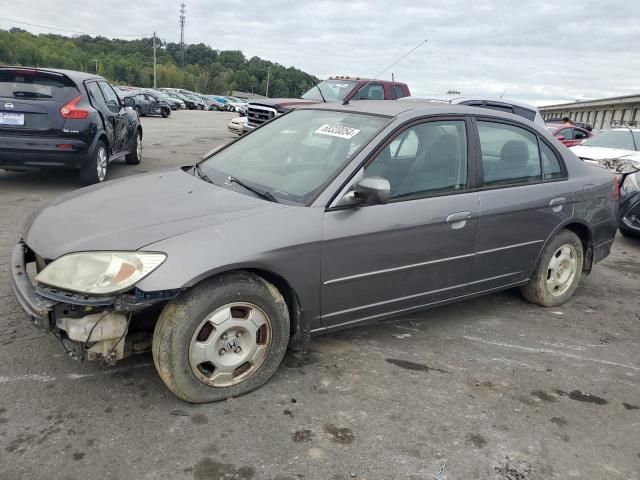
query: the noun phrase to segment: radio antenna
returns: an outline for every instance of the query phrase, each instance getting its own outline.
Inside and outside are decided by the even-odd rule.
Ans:
[[[380,72],[373,78],[370,80],[357,91],[356,94],[351,97],[352,98],[356,97],[364,88],[374,81],[379,79],[382,74],[383,74],[392,67],[411,54],[416,50],[423,45],[428,42],[428,39],[425,39],[413,48],[393,62],[392,64],[388,66]],[[342,105],[349,105],[349,100],[345,100]]]

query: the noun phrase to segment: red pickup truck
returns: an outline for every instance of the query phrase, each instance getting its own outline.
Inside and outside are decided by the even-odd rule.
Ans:
[[[278,115],[290,110],[298,106],[324,102],[355,100],[393,100],[411,95],[408,86],[404,83],[385,80],[371,80],[358,77],[336,76],[323,81],[313,87],[299,98],[260,99],[249,103],[247,124],[243,128],[245,132],[252,130]]]

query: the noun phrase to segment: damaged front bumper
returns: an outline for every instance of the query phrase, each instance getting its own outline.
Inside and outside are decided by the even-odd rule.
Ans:
[[[61,341],[66,351],[74,358],[82,360],[102,360],[112,364],[130,354],[148,350],[150,343],[145,337],[144,332],[131,329],[132,318],[154,306],[160,306],[179,295],[180,290],[156,292],[143,292],[138,289],[112,296],[94,296],[64,291],[40,285],[34,285],[27,271],[27,264],[38,263],[36,255],[21,241],[14,247],[11,257],[10,283],[15,296],[30,320],[39,329],[53,334]]]

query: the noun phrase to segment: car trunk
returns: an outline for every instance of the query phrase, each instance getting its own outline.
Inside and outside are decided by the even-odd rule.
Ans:
[[[4,68],[0,71],[0,134],[37,135],[58,135],[63,128],[65,121],[60,112],[61,108],[71,100],[80,94],[74,83],[66,76],[58,73]]]

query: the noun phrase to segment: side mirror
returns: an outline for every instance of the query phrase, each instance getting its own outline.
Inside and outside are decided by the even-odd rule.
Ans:
[[[124,102],[124,106],[129,107],[131,108],[135,106],[135,100],[131,97],[125,97]]]
[[[355,198],[361,202],[367,204],[384,204],[389,201],[390,191],[390,184],[388,180],[381,177],[365,177],[356,184],[355,189]]]

